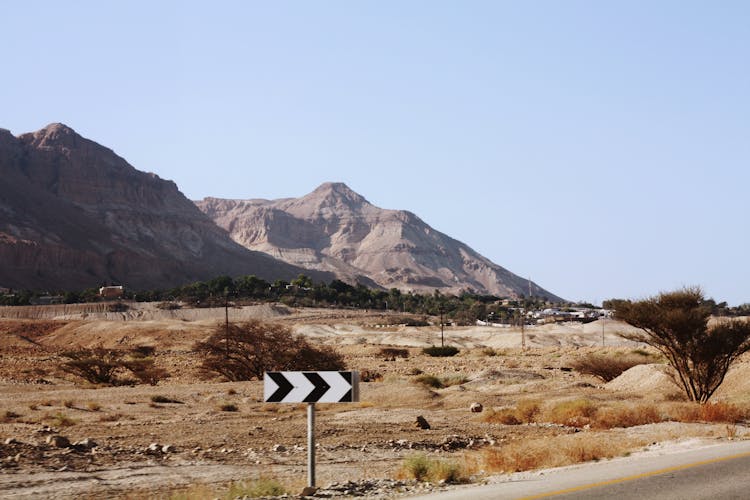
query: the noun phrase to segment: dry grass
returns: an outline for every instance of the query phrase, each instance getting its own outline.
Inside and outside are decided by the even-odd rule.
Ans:
[[[419,481],[454,483],[466,482],[467,478],[464,467],[455,461],[449,460],[440,460],[429,458],[423,454],[418,454],[405,458],[400,468],[397,473],[397,477],[412,479]]]
[[[591,425],[596,428],[602,429],[621,428],[630,427],[660,422],[664,420],[662,414],[656,406],[649,404],[620,404],[612,406],[606,406],[599,409],[596,413]]]
[[[512,425],[535,422],[548,422],[580,428],[587,426],[598,429],[622,428],[648,424],[664,421],[666,412],[662,412],[654,404],[634,404],[622,403],[606,404],[596,403],[584,398],[580,398],[560,402],[549,405],[543,410],[541,401],[534,399],[521,400],[512,408],[491,409],[486,411],[481,419],[485,422]]]
[[[101,405],[95,402],[88,402],[86,406],[86,407],[89,411],[96,412],[101,410]]]
[[[12,411],[8,410],[3,412],[0,416],[0,423],[9,423],[14,421],[18,418],[22,416],[21,415]]]
[[[735,423],[742,422],[750,417],[750,408],[725,402],[707,403],[703,405],[691,402],[684,403],[674,403],[669,405],[666,409],[669,419],[682,422]]]
[[[557,403],[544,411],[541,416],[541,421],[555,423],[575,427],[581,427],[591,424],[593,418],[597,412],[597,405],[585,398],[578,398]]]
[[[493,447],[482,451],[482,464],[484,469],[489,472],[517,472],[542,468],[556,467],[589,461],[625,455],[641,447],[648,442],[647,438],[633,438],[612,435],[605,433],[581,433],[577,434],[519,441],[500,447]]]
[[[414,377],[414,382],[422,384],[428,387],[439,389],[445,388],[456,385],[461,385],[469,381],[468,377],[462,374],[451,375],[439,377],[434,375],[424,374]]]

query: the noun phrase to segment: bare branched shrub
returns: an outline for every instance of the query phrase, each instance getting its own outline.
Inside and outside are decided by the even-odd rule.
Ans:
[[[344,358],[330,346],[313,346],[303,337],[293,335],[291,329],[284,325],[253,320],[245,323],[217,326],[207,340],[196,344],[194,350],[202,360],[201,366],[204,371],[221,375],[231,381],[262,379],[264,371],[319,370],[345,370]]]
[[[62,371],[80,377],[93,384],[114,385],[131,385],[137,382],[131,378],[127,377],[128,374],[133,375],[140,382],[155,385],[161,380],[169,376],[166,370],[156,367],[152,358],[144,357],[141,350],[129,351],[97,347],[92,349],[82,349],[64,352],[60,355],[65,360],[58,365]],[[153,353],[153,348],[146,348],[146,352]]]
[[[63,371],[78,376],[93,384],[117,385],[118,379],[116,375],[118,370],[122,368],[122,359],[126,353],[120,350],[112,350],[99,347],[92,349],[84,349],[62,352],[61,357],[65,359],[58,367]]]
[[[678,381],[690,400],[705,403],[722,383],[731,364],[740,356],[750,350],[750,320],[724,320],[709,327],[708,322],[712,309],[712,301],[706,301],[700,288],[687,288],[674,292],[664,293],[649,299],[635,302],[623,301],[617,305],[616,317],[639,329],[641,332],[621,334],[624,338],[648,344],[661,352],[677,373]]]
[[[625,371],[637,365],[650,363],[653,361],[648,357],[634,354],[630,355],[607,356],[603,355],[589,354],[571,364],[572,368],[582,374],[592,375],[597,377],[605,382],[609,382],[620,375]]]

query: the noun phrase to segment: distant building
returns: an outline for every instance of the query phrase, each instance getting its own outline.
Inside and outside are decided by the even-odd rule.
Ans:
[[[121,286],[107,286],[99,288],[99,296],[103,298],[113,299],[122,297],[124,293],[124,287],[120,285]]]

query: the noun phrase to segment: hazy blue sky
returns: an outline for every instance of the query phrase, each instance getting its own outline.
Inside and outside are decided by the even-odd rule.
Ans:
[[[0,85],[0,126],[18,134],[58,121],[111,148],[137,168],[174,180],[188,197],[271,198],[302,196],[324,181],[342,181],[380,207],[411,210],[435,228],[461,240],[495,262],[568,299],[596,301],[612,297],[638,298],[684,285],[700,285],[714,298],[736,304],[750,301],[750,261],[748,257],[750,166],[750,1],[458,1],[274,2],[100,2],[2,2],[2,77]]]

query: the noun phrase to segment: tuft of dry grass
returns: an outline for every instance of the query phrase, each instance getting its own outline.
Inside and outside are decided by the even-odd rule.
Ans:
[[[605,433],[579,433],[575,434],[527,440],[517,441],[504,446],[487,448],[482,453],[482,460],[483,468],[489,472],[517,472],[542,468],[558,467],[588,461],[614,457],[624,455],[646,444],[648,440],[644,438],[633,438],[609,435]]]
[[[606,406],[601,408],[596,412],[595,417],[592,423],[592,427],[603,429],[609,429],[618,427],[622,428],[655,423],[660,422],[664,420],[660,411],[654,405],[648,404],[638,404],[634,405],[622,404],[614,406]]]
[[[100,415],[99,419],[99,422],[115,422],[120,420],[123,416],[122,414],[118,413],[114,413],[110,414],[104,414]]]
[[[16,419],[20,417],[21,417],[21,415],[12,411],[8,410],[3,412],[0,416],[0,422],[3,423],[7,423],[12,422]]]
[[[396,475],[402,478],[414,479],[418,481],[423,481],[453,483],[467,482],[467,475],[464,469],[458,462],[450,460],[439,460],[430,458],[423,454],[418,454],[404,458],[402,464]]]
[[[481,420],[488,423],[497,423],[505,425],[518,425],[522,423],[516,415],[516,410],[512,408],[502,408],[498,409],[489,409],[484,412]]]
[[[61,412],[58,412],[53,415],[49,415],[45,416],[45,420],[50,420],[54,426],[59,427],[67,427],[71,426],[76,425],[77,421]]]
[[[414,378],[414,382],[422,384],[428,387],[439,389],[446,388],[451,386],[464,384],[470,379],[462,374],[451,375],[439,377],[434,375],[423,374]]]
[[[559,402],[556,404],[544,411],[541,417],[542,421],[549,422],[575,427],[582,427],[591,423],[597,411],[597,406],[590,400],[582,398]]]
[[[86,407],[89,411],[96,412],[101,410],[101,405],[95,402],[88,402],[86,406]]]
[[[235,412],[239,411],[239,409],[236,404],[228,403],[224,403],[219,406],[219,410],[221,411],[228,412]]]
[[[750,415],[750,408],[740,406],[730,403],[721,401],[719,402],[700,404],[694,402],[676,403],[669,406],[667,412],[671,420],[683,422],[693,422],[728,423],[733,424],[746,420]]]

